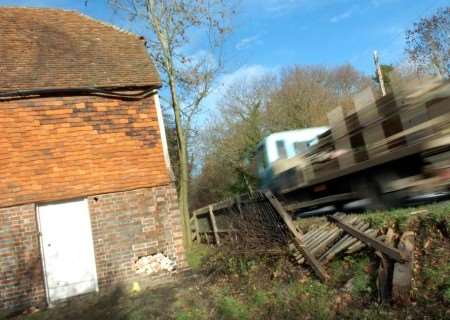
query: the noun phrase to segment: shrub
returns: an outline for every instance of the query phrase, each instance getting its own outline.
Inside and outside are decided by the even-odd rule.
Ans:
[[[241,320],[250,319],[249,311],[246,305],[242,303],[233,297],[229,296],[223,296],[218,299],[217,308],[218,318],[222,319],[231,320]]]

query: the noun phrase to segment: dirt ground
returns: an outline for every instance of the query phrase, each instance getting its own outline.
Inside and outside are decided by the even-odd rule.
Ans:
[[[373,226],[382,230],[393,228],[399,234],[410,229],[416,233],[416,243],[413,287],[410,293],[412,301],[406,305],[392,304],[382,304],[378,303],[376,279],[379,261],[373,251],[367,248],[357,254],[339,257],[325,267],[332,278],[328,283],[321,283],[308,268],[296,265],[289,259],[289,255],[271,256],[236,256],[221,247],[219,251],[202,245],[187,255],[193,270],[178,276],[171,283],[133,293],[131,287],[119,288],[106,295],[86,297],[56,308],[17,317],[18,320],[45,320],[106,319],[121,320],[160,319],[197,320],[221,319],[225,320],[280,319],[450,319],[450,201],[422,208],[423,214],[416,214],[417,208],[370,214],[363,216]],[[310,228],[319,221],[315,219],[302,224],[302,229]]]
[[[167,319],[176,318],[176,311],[175,304],[182,288],[189,288],[194,287],[198,277],[189,272],[184,274],[177,276],[175,280],[157,287],[145,289],[137,293],[131,292],[131,288],[117,288],[107,295],[101,296],[85,297],[79,300],[75,301],[50,309],[16,317],[13,319],[20,320],[75,320],[84,319],[88,320],[101,319],[123,320],[152,319]]]

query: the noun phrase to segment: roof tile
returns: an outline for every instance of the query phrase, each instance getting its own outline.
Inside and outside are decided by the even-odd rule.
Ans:
[[[40,8],[22,8],[0,7],[0,91],[58,88],[70,88],[91,87],[98,88],[115,87],[160,86],[161,82],[157,71],[146,50],[143,38],[102,22],[93,19],[74,11]]]

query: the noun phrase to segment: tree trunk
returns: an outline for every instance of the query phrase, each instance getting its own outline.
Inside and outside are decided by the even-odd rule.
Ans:
[[[183,126],[180,107],[178,101],[175,80],[169,74],[169,85],[171,94],[173,111],[174,111],[175,120],[178,144],[179,168],[178,196],[179,202],[179,207],[182,220],[183,232],[183,241],[186,249],[190,248],[192,241],[189,214],[189,169],[186,132]]]
[[[191,233],[189,211],[189,177],[188,166],[189,168],[187,149],[187,143],[186,138],[183,131],[182,136],[179,136],[179,170],[180,174],[179,181],[179,202],[180,212],[182,217],[183,223],[183,236],[185,247],[188,248],[191,246]]]

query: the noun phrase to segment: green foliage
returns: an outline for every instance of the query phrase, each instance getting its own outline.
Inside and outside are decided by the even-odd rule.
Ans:
[[[232,249],[230,251],[225,249],[216,252],[208,257],[208,259],[203,266],[205,270],[208,270],[212,272],[219,273],[224,275],[228,275],[247,276],[250,269],[257,264],[256,257],[247,257],[239,255],[233,254]]]
[[[370,223],[371,227],[381,229],[385,229],[391,226],[395,230],[401,233],[411,228],[418,220],[426,226],[433,226],[442,222],[448,227],[450,220],[450,202],[444,202],[413,208],[406,208],[394,209],[382,212],[374,212],[362,215],[359,217]]]
[[[262,290],[256,290],[253,296],[253,304],[254,302],[255,306],[260,307],[270,302],[271,297],[270,293]]]
[[[394,70],[394,66],[391,64],[382,64],[380,65],[382,76],[383,74],[383,80],[387,91],[391,91],[391,82],[390,75]],[[372,78],[372,80],[378,83],[380,82],[379,77],[377,72],[375,72],[375,74]]]
[[[303,283],[299,282],[294,282],[287,288],[287,294],[289,298],[287,308],[284,316],[288,319],[310,318],[313,319],[328,319],[332,318],[334,312],[333,309],[335,291],[326,285],[316,280],[309,279]]]
[[[344,265],[342,260],[338,259],[334,260],[334,261],[330,262],[328,266],[328,270],[331,276],[330,283],[330,284],[334,286],[343,285],[349,278],[349,272],[348,268]]]
[[[189,265],[194,271],[200,269],[205,258],[210,254],[211,254],[211,248],[205,245],[198,244],[194,244],[186,253],[186,258]]]
[[[241,320],[250,319],[249,311],[247,306],[231,296],[223,296],[218,299],[217,304],[217,311],[219,319],[230,320]]]
[[[270,133],[326,124],[327,120],[326,114],[336,105],[342,105],[346,110],[353,107],[352,94],[372,84],[371,79],[348,64],[332,68],[321,66],[293,66],[283,71],[279,76],[274,74],[265,74],[253,79],[243,79],[234,83],[225,90],[218,106],[219,117],[204,128],[202,138],[205,151],[200,174],[194,178],[193,185],[192,200],[199,206],[216,201],[237,193],[248,192],[250,188],[255,188],[258,181],[254,164],[256,147],[261,140]]]
[[[352,283],[353,284],[352,293],[355,295],[361,296],[361,295],[372,292],[371,282],[371,278],[369,274],[368,273],[361,270],[358,270],[355,274]]]
[[[443,297],[446,302],[450,304],[450,287],[449,287],[445,289],[443,293]]]
[[[450,240],[442,230],[447,230],[450,218],[450,201],[419,208],[393,210],[389,212],[372,213],[359,216],[365,219],[369,219],[380,228],[392,227],[416,231],[416,247],[414,284],[417,289],[413,291],[416,304],[413,308],[398,309],[376,304],[375,289],[376,268],[371,264],[378,260],[370,253],[374,250],[368,249],[358,254],[335,259],[326,267],[332,278],[327,285],[320,282],[310,275],[305,275],[297,265],[289,265],[287,258],[263,258],[256,256],[236,256],[227,251],[226,246],[222,246],[218,252],[205,246],[194,246],[188,254],[189,263],[201,269],[201,274],[207,276],[189,280],[173,286],[143,291],[136,295],[129,295],[125,292],[102,298],[97,298],[87,303],[44,311],[21,318],[41,320],[50,319],[135,319],[174,318],[178,320],[235,319],[351,319],[422,319],[425,315],[432,319],[444,319],[450,302]],[[342,287],[351,279],[351,293]],[[428,213],[410,214],[410,212],[426,209]],[[321,222],[315,218],[314,223]]]
[[[208,318],[208,314],[206,310],[200,309],[201,308],[192,307],[191,309],[187,310],[183,310],[176,313],[175,318],[177,320],[197,320],[206,319]]]

